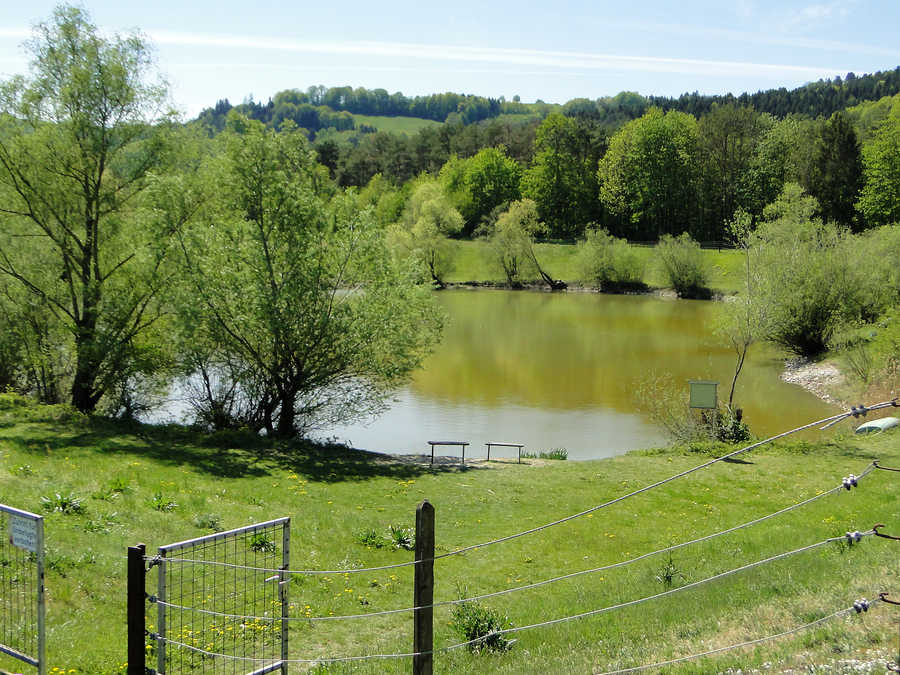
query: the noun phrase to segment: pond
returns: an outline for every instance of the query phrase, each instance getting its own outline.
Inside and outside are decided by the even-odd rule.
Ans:
[[[727,400],[736,354],[712,333],[723,304],[715,302],[571,292],[562,294],[495,290],[457,290],[440,292],[437,297],[447,316],[443,341],[406,388],[397,391],[392,407],[378,419],[328,430],[325,435],[363,449],[395,453],[428,453],[428,440],[463,440],[471,443],[466,456],[484,457],[486,441],[523,442],[528,452],[565,447],[570,459],[592,459],[664,444],[667,438],[636,405],[636,390],[649,376],[669,373],[687,392],[689,380],[718,380],[720,401]],[[799,387],[779,380],[785,356],[766,345],[754,345],[739,381],[735,399],[754,433],[763,437],[833,414],[834,409]]]

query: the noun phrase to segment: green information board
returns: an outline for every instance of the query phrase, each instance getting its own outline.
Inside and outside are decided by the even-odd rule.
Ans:
[[[690,407],[702,409],[717,409],[717,388],[718,382],[714,381],[690,381]]]

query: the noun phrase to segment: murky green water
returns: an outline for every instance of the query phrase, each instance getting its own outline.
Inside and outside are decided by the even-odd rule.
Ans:
[[[711,331],[721,303],[640,296],[617,296],[582,293],[556,294],[491,290],[442,292],[437,297],[448,315],[443,342],[406,389],[399,391],[392,409],[373,422],[328,431],[360,448],[390,452],[428,452],[427,440],[465,440],[471,443],[466,456],[484,456],[486,441],[524,442],[528,451],[565,447],[571,460],[604,457],[665,442],[665,436],[635,406],[635,389],[650,373],[669,373],[687,389],[689,379],[719,380],[720,401],[727,398],[735,356]],[[798,387],[779,380],[784,358],[765,345],[755,345],[738,385],[735,402],[745,410],[745,418],[757,435],[770,435],[831,414],[833,409]]]

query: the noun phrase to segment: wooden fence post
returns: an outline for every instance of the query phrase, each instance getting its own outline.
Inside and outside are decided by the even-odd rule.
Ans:
[[[414,595],[414,640],[413,675],[431,675],[433,666],[433,599],[434,577],[433,573],[435,544],[435,509],[426,499],[416,509],[415,556]]]
[[[146,648],[145,605],[146,601],[145,584],[146,569],[144,561],[146,546],[142,543],[128,548],[127,569],[127,651],[128,675],[146,675]]]

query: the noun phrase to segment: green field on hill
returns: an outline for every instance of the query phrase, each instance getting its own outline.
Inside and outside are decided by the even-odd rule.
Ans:
[[[357,114],[353,113],[353,117],[356,122],[357,127],[364,124],[374,127],[379,131],[383,131],[392,133],[412,135],[425,128],[441,126],[441,122],[422,118],[399,116],[377,116]]]
[[[347,570],[345,574],[295,576],[289,586],[291,608],[290,657],[300,659],[406,653],[413,647],[409,612],[357,619],[317,621],[313,618],[361,614],[412,607],[412,567],[356,573],[352,570],[409,562],[413,553],[391,545],[392,532],[414,527],[415,507],[426,497],[435,507],[437,554],[508,536],[580,512],[700,464],[734,448],[699,446],[638,452],[602,461],[484,461],[466,467],[398,461],[337,446],[271,442],[243,433],[203,434],[180,427],[151,427],[84,417],[65,408],[36,406],[12,395],[0,395],[0,502],[46,515],[49,665],[57,672],[109,674],[125,670],[126,547],[143,541],[152,555],[158,546],[277,517],[291,516],[291,569]],[[843,422],[816,441],[794,441],[749,452],[607,507],[532,534],[435,561],[435,601],[447,601],[515,588],[616,563],[724,530],[822,494],[821,499],[751,527],[629,564],[492,597],[479,603],[520,627],[573,616],[671,590],[671,595],[617,610],[512,633],[515,644],[504,653],[471,653],[465,648],[435,654],[435,672],[562,673],[601,672],[668,660],[791,630],[883,592],[900,595],[898,542],[868,536],[857,544],[832,543],[685,590],[675,590],[747,564],[884,522],[889,533],[900,530],[900,497],[894,472],[874,470],[850,492],[840,488],[843,476],[862,473],[877,458],[886,466],[900,466],[898,433],[862,438],[848,434],[853,422]],[[784,639],[669,668],[666,673],[713,673],[739,667],[805,667],[848,659],[887,659],[896,653],[896,608],[881,603],[867,613],[836,618]],[[316,673],[409,672],[408,658],[317,665]],[[465,641],[450,628],[451,608],[435,609],[435,648]],[[15,662],[0,656],[0,667],[17,672]],[[157,608],[148,606],[151,631]]]

